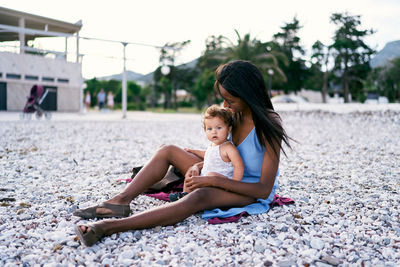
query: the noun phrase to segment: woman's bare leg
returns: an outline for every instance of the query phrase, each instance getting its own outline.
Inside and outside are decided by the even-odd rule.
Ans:
[[[185,219],[195,213],[204,210],[218,207],[220,208],[236,206],[243,206],[254,203],[255,199],[247,196],[240,195],[216,188],[202,188],[194,191],[185,197],[175,202],[168,203],[158,207],[139,213],[127,218],[119,219],[112,219],[100,221],[97,223],[104,231],[105,235],[110,235],[114,233],[130,230],[151,228],[157,226],[161,226],[172,225]],[[85,229],[85,226],[81,226],[82,231],[90,231],[90,229]]]
[[[123,191],[106,202],[113,204],[129,204],[132,200],[151,186],[162,179],[165,175],[170,165],[174,166],[183,174],[194,164],[202,160],[193,154],[185,151],[177,146],[169,145],[162,145],[150,160],[139,172],[132,181]],[[99,208],[95,211],[99,214],[109,214],[113,212],[106,208]]]

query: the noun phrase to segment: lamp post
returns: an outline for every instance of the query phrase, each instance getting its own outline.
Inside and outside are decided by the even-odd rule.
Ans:
[[[169,73],[170,75],[171,70],[170,66],[169,66],[164,63],[163,64],[160,70],[162,75],[166,77]],[[170,108],[170,99],[167,98],[168,93],[167,92],[164,96],[165,100],[164,98],[164,108]]]
[[[126,49],[127,43],[125,43],[123,42],[123,66],[122,85],[122,118],[124,119],[126,118],[127,104],[127,88],[126,69]]]
[[[269,97],[272,97],[271,86],[272,82],[272,78],[274,74],[274,73],[273,69],[268,69],[269,80],[268,85]]]
[[[167,65],[163,65],[161,68],[161,73],[165,76],[167,76],[170,72],[170,67]]]

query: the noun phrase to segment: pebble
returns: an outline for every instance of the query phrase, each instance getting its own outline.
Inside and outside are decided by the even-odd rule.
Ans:
[[[324,256],[320,259],[323,261],[331,265],[336,266],[340,264],[340,260],[331,256]]]
[[[324,243],[321,239],[317,238],[312,238],[310,242],[311,247],[315,249],[320,250],[324,248]]]
[[[0,122],[0,143],[0,199],[9,199],[6,204],[0,200],[0,266],[107,266],[352,266],[398,266],[400,261],[398,249],[400,230],[398,219],[400,213],[398,193],[400,172],[400,138],[400,111],[337,113],[318,111],[280,112],[286,132],[298,142],[292,142],[293,150],[286,149],[288,157],[281,156],[278,194],[296,200],[296,205],[274,207],[268,213],[243,217],[236,223],[209,225],[198,213],[173,226],[119,233],[103,239],[91,248],[84,248],[76,238],[73,225],[90,222],[71,215],[74,210],[104,201],[122,190],[127,184],[114,183],[117,178],[128,178],[132,167],[143,165],[161,144],[177,144],[182,147],[203,148],[208,144],[200,123],[201,115],[163,115],[146,121],[142,118],[110,121],[4,121]],[[162,201],[141,195],[130,204],[134,213],[162,205]]]

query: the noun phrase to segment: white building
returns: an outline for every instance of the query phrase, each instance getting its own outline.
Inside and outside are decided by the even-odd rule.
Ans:
[[[25,105],[28,96],[33,85],[38,84],[44,87],[53,89],[46,97],[42,107],[49,110],[64,111],[80,111],[81,105],[83,80],[82,76],[79,49],[79,32],[82,26],[80,21],[74,24],[48,18],[0,7],[0,110],[17,111],[22,111]],[[57,37],[65,38],[65,50],[62,52],[35,49],[28,46],[28,42],[40,37]],[[70,38],[76,39],[76,56],[72,62],[67,61],[68,49],[67,43]],[[2,44],[19,41],[19,47],[18,52],[11,52],[3,50]]]

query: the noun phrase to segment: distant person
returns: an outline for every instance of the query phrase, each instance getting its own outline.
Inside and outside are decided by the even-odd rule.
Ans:
[[[234,144],[228,140],[228,137],[231,132],[233,124],[233,112],[229,109],[220,107],[217,105],[211,105],[206,111],[203,118],[203,125],[207,138],[210,142],[210,143],[206,150],[197,150],[186,148],[184,150],[193,154],[204,160],[203,167],[201,171],[197,168],[192,168],[191,171],[186,173],[187,178],[200,175],[203,176],[211,176],[213,175],[231,179],[240,182],[243,176],[244,168],[243,162],[239,153]],[[169,196],[170,201],[176,201],[178,200],[192,191],[187,187],[185,182],[183,192],[171,193]]]
[[[107,95],[107,107],[111,110],[113,110],[114,104],[114,96],[112,92],[110,90]]]
[[[86,108],[88,110],[89,110],[91,105],[91,96],[89,91],[87,91],[85,97],[85,102],[84,100]]]
[[[106,95],[104,89],[101,89],[99,93],[97,95],[98,104],[100,109],[103,109],[104,107],[105,102],[106,98]]]

